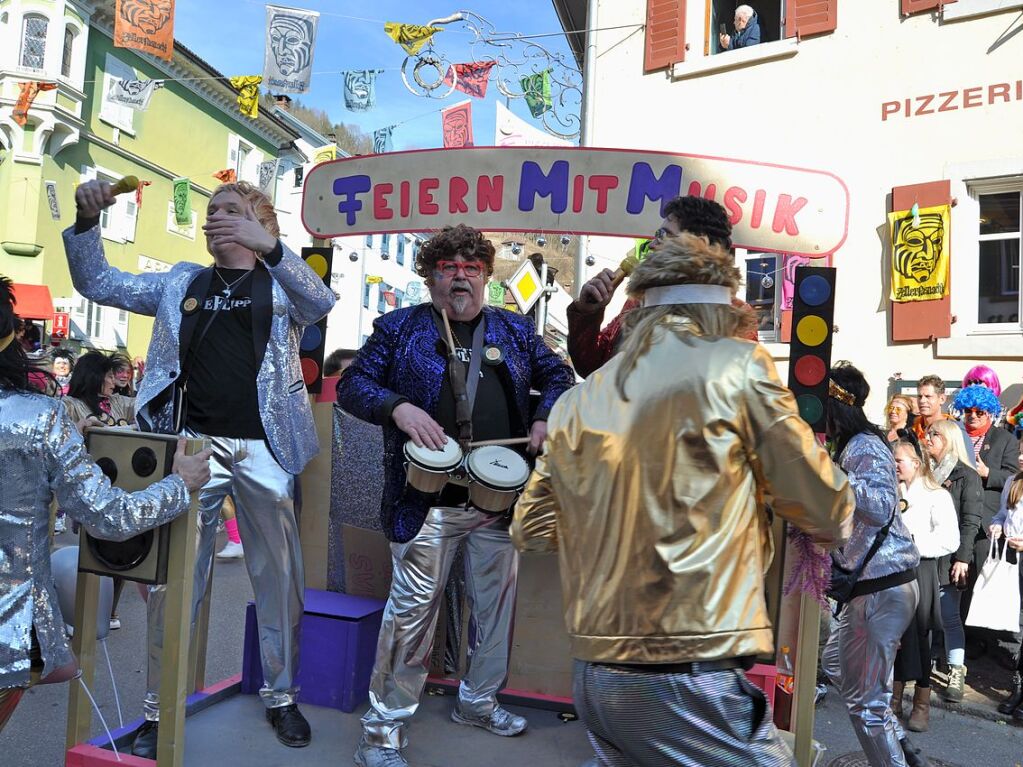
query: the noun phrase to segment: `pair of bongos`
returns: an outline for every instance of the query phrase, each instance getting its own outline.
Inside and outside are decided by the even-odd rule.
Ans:
[[[450,438],[439,451],[417,446],[411,441],[406,442],[404,448],[408,484],[424,493],[439,493],[450,480],[458,484],[467,484],[470,504],[483,511],[496,514],[505,513],[515,501],[528,480],[529,467],[524,458],[517,453],[505,447],[492,445],[477,447],[465,455],[456,441]]]

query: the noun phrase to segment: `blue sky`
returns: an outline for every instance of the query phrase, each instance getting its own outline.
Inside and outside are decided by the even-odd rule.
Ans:
[[[359,0],[302,0],[280,4],[321,12],[313,66],[314,75],[310,92],[299,97],[304,104],[324,109],[333,121],[355,124],[368,133],[377,128],[409,120],[393,132],[394,150],[435,147],[442,145],[440,109],[470,98],[456,89],[447,99],[430,99],[410,94],[402,83],[400,69],[406,53],[383,32],[384,21],[422,24],[466,8],[484,17],[500,31],[527,34],[561,33],[551,0],[478,0],[472,5],[459,7],[458,0]],[[177,0],[175,15],[175,37],[226,75],[262,74],[264,50],[265,4],[254,0]],[[349,112],[343,105],[342,69],[386,69],[377,79],[377,107],[365,113]],[[472,99],[475,144],[493,144],[496,100],[506,100],[495,88],[493,76],[485,100]],[[471,60],[469,42],[473,37],[457,22],[435,36],[435,50],[453,63]],[[563,34],[536,40],[548,48],[565,55],[567,61],[573,61]],[[540,122],[532,118],[522,99],[513,99],[510,106],[516,114],[540,128]],[[494,48],[479,45],[476,56],[482,58]],[[422,74],[427,80],[435,76],[429,69]]]

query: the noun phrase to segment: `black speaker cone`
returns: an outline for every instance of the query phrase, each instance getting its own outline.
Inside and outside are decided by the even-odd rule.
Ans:
[[[132,467],[136,475],[141,478],[147,477],[153,474],[157,467],[158,462],[156,454],[150,447],[143,447],[136,450],[132,457]]]
[[[97,464],[103,473],[113,485],[115,483],[118,475],[118,472],[116,464],[114,460],[108,457],[102,457],[97,460]]]
[[[154,531],[151,530],[124,541],[110,541],[97,539],[90,536],[87,538],[89,549],[98,562],[104,567],[114,571],[125,571],[136,567],[142,563],[148,555],[153,545]]]

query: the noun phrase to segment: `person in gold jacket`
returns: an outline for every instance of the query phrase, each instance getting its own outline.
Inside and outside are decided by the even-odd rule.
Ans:
[[[743,675],[756,655],[772,651],[772,632],[764,594],[764,575],[774,551],[766,505],[828,548],[842,544],[851,532],[854,497],[846,479],[799,416],[793,395],[781,382],[766,349],[735,336],[743,314],[730,305],[741,277],[728,250],[683,232],[641,263],[630,278],[630,294],[643,302],[628,316],[624,350],[557,401],[549,417],[547,445],[518,504],[512,528],[513,541],[524,551],[559,551],[566,623],[576,661],[574,698],[601,765],[795,765],[792,754],[777,735],[765,696]]]

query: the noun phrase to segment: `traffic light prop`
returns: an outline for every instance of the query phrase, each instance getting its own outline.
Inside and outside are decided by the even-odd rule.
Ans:
[[[799,266],[796,270],[794,286],[791,345],[790,349],[789,386],[795,396],[800,415],[816,433],[824,433],[828,403],[828,372],[831,367],[836,271],[833,267]]]
[[[316,394],[320,393],[322,386],[322,371],[325,349],[325,337],[327,318],[325,317],[317,323],[307,326],[300,342],[300,361],[303,378],[309,392]],[[333,251],[333,247],[307,247],[302,249],[301,256],[329,289]]]

